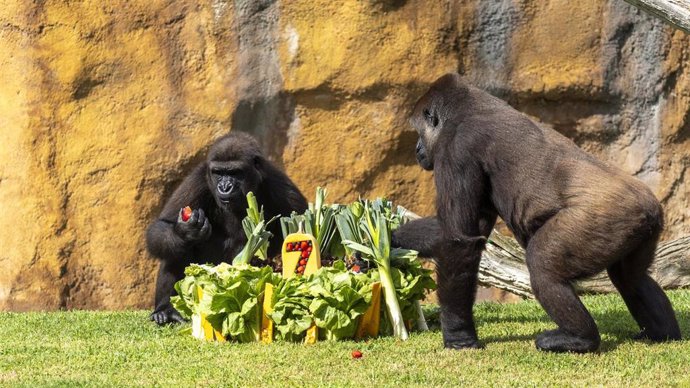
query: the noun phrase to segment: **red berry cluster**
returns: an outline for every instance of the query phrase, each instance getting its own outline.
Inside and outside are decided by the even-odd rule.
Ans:
[[[300,275],[304,274],[307,263],[312,251],[312,241],[297,241],[299,242],[287,243],[286,246],[286,252],[301,252],[301,258],[296,269],[295,268],[295,273]]]

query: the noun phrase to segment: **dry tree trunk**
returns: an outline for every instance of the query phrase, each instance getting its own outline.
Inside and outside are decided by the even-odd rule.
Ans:
[[[524,249],[520,246],[514,238],[503,235],[494,230],[487,243],[481,259],[478,277],[479,283],[483,286],[498,288],[526,298],[533,298],[527,269]],[[690,235],[673,240],[659,243],[655,255],[655,259],[650,269],[651,276],[665,289],[670,289],[690,287]],[[596,276],[577,282],[575,286],[579,293],[602,293],[616,291],[604,271]],[[415,213],[405,210],[408,218],[413,219],[420,218]]]
[[[629,3],[652,14],[677,28],[689,33],[690,33],[690,0],[624,0]]]
[[[525,252],[513,238],[504,236],[494,231],[488,242],[480,263],[479,276],[479,283],[485,286],[492,286],[528,298],[533,298],[529,281],[529,276],[525,262]],[[660,243],[656,251],[656,258],[650,269],[651,276],[665,289],[681,288],[690,286],[690,236]],[[591,278],[577,282],[576,287],[580,293],[592,293],[609,292],[616,291],[604,272]]]

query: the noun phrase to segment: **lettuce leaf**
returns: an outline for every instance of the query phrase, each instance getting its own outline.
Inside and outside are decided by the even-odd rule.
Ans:
[[[195,314],[204,314],[213,328],[220,331],[222,335],[241,342],[257,342],[260,336],[261,318],[261,303],[266,283],[275,283],[279,282],[279,276],[271,271],[270,267],[259,268],[248,265],[239,265],[233,266],[223,263],[215,267],[206,265],[202,266],[193,264],[185,270],[186,277],[177,283],[175,287],[179,296],[171,298],[174,307],[184,316],[188,318]],[[198,293],[198,286],[202,289],[203,297],[199,300]]]
[[[371,303],[372,293],[371,278],[365,275],[356,275],[347,271],[342,261],[336,261],[333,267],[323,267],[309,279],[309,290],[313,299],[309,307],[317,326],[322,329],[321,333],[325,339],[336,340],[354,337],[358,322],[357,318],[364,314]]]
[[[306,330],[312,325],[313,319],[309,309],[311,302],[311,298],[307,281],[307,277],[296,277],[288,279],[284,279],[280,281],[273,291],[273,300],[272,298],[273,311],[267,315],[274,323],[274,335],[276,339],[296,342],[304,339]]]

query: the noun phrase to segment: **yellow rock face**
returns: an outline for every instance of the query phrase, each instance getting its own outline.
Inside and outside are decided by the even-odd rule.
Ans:
[[[690,164],[690,72],[688,68],[688,38],[621,1],[540,2],[494,1],[351,0],[245,1],[181,1],[77,2],[8,0],[0,8],[0,204],[4,208],[0,242],[0,310],[20,310],[71,308],[150,308],[157,263],[146,254],[143,233],[177,183],[203,157],[209,144],[232,128],[253,132],[309,198],[317,185],[327,186],[331,202],[384,195],[420,214],[434,213],[433,175],[421,170],[414,161],[415,135],[406,122],[409,109],[430,82],[447,71],[462,71],[476,84],[504,98],[519,109],[555,127],[588,150],[648,182],[666,207],[666,239],[690,233],[690,192],[685,182]]]

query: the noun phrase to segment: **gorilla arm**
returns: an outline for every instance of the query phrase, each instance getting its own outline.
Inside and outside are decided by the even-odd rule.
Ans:
[[[183,277],[185,267],[189,264],[187,260],[192,255],[195,243],[207,239],[211,232],[210,222],[205,216],[202,206],[212,200],[207,198],[208,187],[204,178],[205,165],[201,164],[189,175],[185,179],[167,202],[160,217],[147,229],[146,239],[149,252],[161,260],[159,271],[156,282],[155,305],[154,311],[151,315],[151,319],[160,325],[172,322],[182,322],[183,319],[170,303],[170,296],[175,295],[174,286],[175,282]],[[185,223],[181,218],[180,209],[188,205],[195,208],[189,220]]]
[[[204,175],[206,168],[204,162],[193,170],[180,185],[166,203],[160,216],[148,229],[146,234],[147,248],[152,255],[164,261],[179,261],[191,254],[193,245],[189,243],[202,240],[210,235],[211,226],[202,207],[211,201],[210,195]],[[194,209],[191,217],[186,223],[181,220],[180,211],[184,206],[190,206]]]
[[[429,258],[433,256],[433,248],[441,240],[442,231],[437,217],[427,217],[413,220],[406,223],[393,232],[391,243],[392,247],[396,247],[415,250],[419,252],[420,256]]]
[[[435,253],[439,300],[441,307],[441,318],[444,346],[448,348],[476,348],[481,346],[478,341],[472,313],[476,292],[479,263],[486,239],[490,233],[496,220],[496,215],[490,206],[483,203],[485,187],[484,177],[480,167],[471,161],[452,172],[448,161],[441,161],[437,159],[435,173],[437,188],[437,206],[439,217],[439,223],[443,231],[442,239],[434,248]]]

